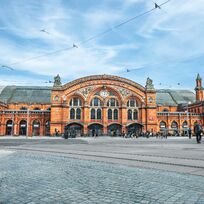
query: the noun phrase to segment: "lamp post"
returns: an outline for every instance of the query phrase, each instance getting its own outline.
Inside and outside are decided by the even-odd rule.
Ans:
[[[189,138],[189,122],[190,124],[189,119],[189,115],[188,108],[191,103],[190,100],[187,104],[187,134]]]
[[[29,108],[28,106],[27,113],[27,125],[26,136],[26,140],[28,138],[29,124]]]

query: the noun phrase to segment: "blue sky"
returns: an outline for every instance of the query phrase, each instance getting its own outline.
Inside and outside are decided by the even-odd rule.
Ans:
[[[166,88],[189,89],[193,90],[195,86],[195,78],[198,72],[204,79],[204,7],[203,0],[178,0],[180,1],[172,0],[167,4],[163,6],[161,11],[158,9],[151,13],[135,20],[125,25],[87,43],[83,44],[79,43],[124,21],[148,10],[154,7],[153,1],[149,0],[76,0],[0,0],[0,5],[1,9],[0,16],[0,64],[14,67],[14,71],[1,67],[0,78],[0,84],[33,85],[50,85],[44,82],[52,79],[56,74],[60,74],[63,83],[73,80],[80,77],[96,74],[110,74],[125,77],[144,85],[147,77],[152,78],[156,88]],[[79,48],[69,50],[55,54],[46,56],[35,60],[25,61],[26,59],[72,46],[73,43],[79,44]],[[166,0],[157,0],[158,5],[162,3]],[[49,33],[40,32],[43,28]],[[128,68],[131,72],[125,72]]]

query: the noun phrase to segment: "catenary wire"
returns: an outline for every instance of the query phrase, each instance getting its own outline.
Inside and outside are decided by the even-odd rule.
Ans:
[[[151,9],[133,17],[122,22],[116,25],[111,28],[104,31],[85,40],[84,41],[80,41],[75,45],[81,45],[89,42],[114,30],[134,20],[150,13],[157,9],[156,7],[155,7]],[[45,57],[46,56],[52,55],[65,51],[73,49],[76,49],[76,46],[73,46],[76,44],[73,44],[73,45],[66,48],[59,49],[55,51],[46,53],[44,54],[29,58],[26,59],[22,61],[19,61],[9,64],[9,66],[3,65],[1,66],[12,68],[11,71],[13,68],[11,66],[34,60]],[[166,4],[172,0],[167,0],[159,5],[160,7]]]

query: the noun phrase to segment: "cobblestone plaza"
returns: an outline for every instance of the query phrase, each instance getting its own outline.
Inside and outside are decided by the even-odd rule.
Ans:
[[[87,138],[85,139],[74,139],[70,140],[56,139],[50,139],[40,140],[36,139],[0,140],[0,145],[4,147],[0,152],[0,204],[15,203],[91,203],[129,203],[153,203],[158,204],[169,203],[204,203],[204,176],[191,175],[198,170],[203,170],[203,156],[202,154],[203,144],[197,145],[194,140],[189,140],[185,138],[161,140],[151,139],[95,138]],[[191,169],[193,165],[196,167],[187,174],[185,168]],[[149,150],[151,153],[152,161],[148,161]],[[181,159],[190,163],[177,163]],[[168,171],[164,170],[156,164],[166,167]],[[198,163],[191,164],[194,159]],[[188,154],[182,155],[187,150]],[[162,152],[166,149],[166,154]],[[159,151],[162,156],[158,156]],[[142,154],[144,158],[140,160]],[[113,162],[115,158],[118,162]],[[178,150],[175,155],[175,149]],[[170,158],[175,162],[168,160]],[[142,167],[139,162],[143,163]]]

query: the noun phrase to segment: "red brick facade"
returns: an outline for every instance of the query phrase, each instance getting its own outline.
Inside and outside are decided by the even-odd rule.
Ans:
[[[8,134],[19,135],[23,134],[31,136],[34,135],[54,135],[75,129],[78,134],[86,136],[94,132],[100,135],[112,134],[117,132],[117,134],[126,133],[129,131],[149,131],[158,132],[165,128],[170,132],[174,133],[175,130],[182,134],[189,126],[193,129],[195,122],[203,123],[204,120],[203,115],[203,92],[201,78],[197,79],[196,92],[196,98],[197,102],[188,105],[187,110],[179,111],[177,106],[159,106],[156,102],[156,91],[152,85],[152,80],[147,81],[146,88],[130,80],[115,76],[101,75],[80,78],[64,85],[54,86],[51,91],[51,95],[50,104],[22,104],[18,103],[12,104],[8,104],[0,103],[0,135],[4,135]],[[19,110],[24,106],[28,110]]]

